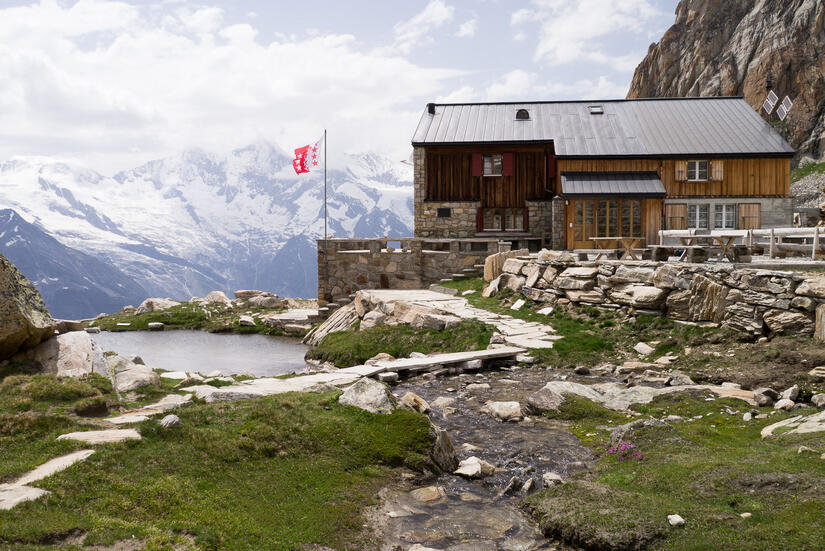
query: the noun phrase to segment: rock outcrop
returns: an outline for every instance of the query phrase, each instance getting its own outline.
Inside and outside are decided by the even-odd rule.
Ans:
[[[32,348],[54,335],[56,324],[48,312],[40,294],[28,279],[5,257],[0,254],[0,361],[7,359],[19,351]]]
[[[768,82],[781,100],[786,94],[795,101],[786,122],[789,142],[802,153],[821,158],[825,152],[825,55],[825,2],[810,0],[681,0],[677,6],[675,23],[656,44],[651,45],[645,58],[636,69],[628,94],[629,98],[654,97],[741,95],[760,113]]]
[[[109,376],[109,370],[103,351],[91,337],[85,332],[70,332],[49,340],[28,351],[15,356],[16,360],[32,363],[42,372],[59,376],[65,376],[78,377],[86,374],[95,373],[105,376]]]
[[[171,299],[165,298],[147,298],[142,302],[134,312],[136,315],[150,312],[161,311],[179,305],[180,303]]]

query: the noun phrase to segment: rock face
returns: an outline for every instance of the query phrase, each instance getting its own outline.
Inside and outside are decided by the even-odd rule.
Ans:
[[[41,296],[35,288],[8,259],[0,254],[0,361],[7,359],[19,351],[34,347],[54,334],[56,326],[46,308]]]
[[[395,401],[385,385],[371,379],[365,378],[361,378],[350,386],[339,398],[339,403],[356,407],[363,409],[372,413],[389,414],[397,407]]]
[[[645,58],[636,69],[628,94],[629,98],[653,97],[742,95],[758,111],[766,95],[766,85],[768,80],[781,100],[786,94],[794,100],[794,105],[786,120],[789,142],[801,152],[820,158],[825,152],[825,58],[821,54],[825,49],[825,2],[810,0],[681,0],[677,6],[675,23],[656,44],[651,45]]]
[[[23,354],[16,356],[19,360],[34,362],[42,372],[59,376],[69,376],[76,377],[91,373],[95,373],[105,376],[109,375],[108,366],[102,350],[86,332],[71,332],[56,337],[45,342]]]
[[[132,359],[116,355],[107,357],[109,374],[113,375],[113,379],[115,387],[118,392],[127,392],[152,385],[160,387],[160,377],[149,367],[137,362]]]

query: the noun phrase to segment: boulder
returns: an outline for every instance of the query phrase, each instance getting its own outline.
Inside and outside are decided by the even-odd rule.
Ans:
[[[150,331],[160,331],[164,330],[165,326],[162,322],[149,322],[147,326]]]
[[[396,359],[392,355],[385,353],[380,353],[366,360],[365,365],[369,366],[376,365],[380,362],[387,361],[392,361]]]
[[[688,290],[678,290],[670,292],[665,302],[667,317],[674,320],[686,321],[690,319],[690,306],[691,292]]]
[[[607,279],[608,283],[612,285],[619,284],[640,283],[645,284],[649,284],[653,282],[654,272],[653,268],[644,267],[621,264],[617,268],[614,274]]]
[[[554,472],[547,472],[542,475],[542,482],[544,487],[548,488],[556,485],[563,484],[563,480],[561,476]]]
[[[796,401],[799,396],[800,390],[798,385],[794,385],[781,393],[781,399],[786,399]]]
[[[499,287],[500,289],[507,288],[517,293],[521,291],[524,286],[526,282],[526,278],[521,276],[505,273],[500,276],[500,282]]]
[[[774,405],[774,409],[781,410],[790,411],[795,407],[795,402],[789,399],[784,398],[777,401]]]
[[[553,288],[564,290],[589,291],[595,287],[595,280],[591,279],[574,277],[568,277],[563,274],[573,268],[570,268],[561,275],[556,278],[553,283]]]
[[[635,351],[642,356],[648,356],[656,350],[649,345],[643,342],[638,342],[634,347]]]
[[[725,312],[726,299],[729,288],[723,285],[717,283],[704,276],[696,274],[692,280],[690,288],[691,296],[689,303],[689,321],[712,321],[717,323],[721,322]]]
[[[679,526],[683,526],[685,524],[685,520],[681,516],[677,514],[667,515],[667,519],[670,525],[675,527]]]
[[[578,290],[565,290],[565,295],[570,301],[591,304],[601,304],[604,300],[604,291],[600,288],[594,288],[588,291]]]
[[[364,330],[372,328],[385,323],[387,316],[381,312],[377,310],[372,311],[368,312],[364,315],[359,327],[360,330]]]
[[[248,300],[254,297],[264,294],[264,291],[252,290],[236,290],[234,293],[234,298],[239,299]]]
[[[482,293],[482,297],[487,298],[493,297],[499,292],[499,288],[501,281],[501,276],[499,276],[494,279],[483,289]]]
[[[811,400],[811,404],[819,408],[825,408],[825,393],[820,393],[812,396]]]
[[[452,406],[457,400],[453,397],[439,397],[434,400],[431,405],[436,408],[442,409],[446,407]]]
[[[429,405],[423,398],[412,392],[408,392],[400,399],[403,405],[420,413],[425,414],[429,413],[430,409]]]
[[[0,361],[6,360],[18,352],[32,348],[54,335],[56,324],[49,314],[40,294],[28,279],[4,256],[0,254]]]
[[[686,374],[678,372],[674,372],[668,379],[666,384],[669,386],[676,386],[695,385],[694,381]]]
[[[652,282],[655,287],[668,290],[676,290],[674,289],[686,290],[690,288],[690,279],[686,276],[690,275],[684,272],[684,269],[671,263],[665,263],[658,267],[653,275]]]
[[[452,472],[456,470],[459,465],[453,443],[447,431],[431,425],[430,430],[430,437],[433,443],[430,449],[429,455],[435,465],[444,472]]]
[[[609,291],[609,296],[612,302],[637,308],[650,309],[657,309],[663,302],[668,294],[665,290],[650,286],[633,284],[628,284],[616,288]]]
[[[410,324],[414,327],[441,331],[439,330],[450,329],[457,326],[461,320],[457,316],[439,314],[425,313],[421,313],[416,315]]]
[[[782,334],[812,334],[814,330],[814,322],[807,316],[801,313],[785,311],[785,310],[773,309],[768,311],[762,316],[765,323],[772,332]]]
[[[132,359],[117,355],[113,355],[106,358],[108,365],[108,372],[113,380],[115,388],[118,392],[128,392],[149,386],[160,387],[160,377],[150,367],[133,361]]]
[[[559,407],[564,400],[564,395],[551,388],[543,387],[543,388],[529,395],[526,400],[527,408],[531,413],[538,414],[550,411],[557,411]]]
[[[250,305],[255,307],[262,308],[279,308],[283,306],[283,302],[276,296],[259,295],[251,298],[248,301]]]
[[[145,313],[165,310],[180,304],[179,302],[166,298],[147,298],[141,303],[135,311],[136,316],[137,315]]]
[[[805,296],[820,299],[825,299],[825,278],[821,277],[811,278],[803,280],[798,286],[795,291],[797,295]]]
[[[228,307],[232,307],[233,305],[232,301],[221,291],[212,291],[204,297],[205,302],[211,304],[215,304],[221,306]]]
[[[244,315],[239,317],[239,326],[244,327],[254,327],[256,326],[255,319],[250,316]]]
[[[599,268],[594,266],[595,267],[571,267],[566,269],[562,272],[560,277],[575,278],[580,278],[591,279],[596,277],[599,272]]]
[[[70,332],[79,331],[84,331],[84,328],[82,322],[73,320],[55,320],[57,325],[57,329],[58,333],[62,334]]]
[[[534,396],[540,392],[550,390],[564,397],[569,394],[579,396],[590,400],[599,404],[604,401],[603,395],[589,386],[578,383],[567,381],[550,381],[539,391],[530,396]],[[531,400],[528,396],[528,402]],[[533,401],[537,404],[539,402]],[[547,396],[549,399],[549,393]]]
[[[502,268],[502,272],[510,274],[517,275],[521,274],[523,267],[527,265],[527,261],[514,258],[510,258],[504,261]]]
[[[343,394],[339,397],[339,403],[363,409],[372,413],[383,414],[390,414],[396,408],[396,404],[395,400],[385,385],[369,378],[361,378],[346,389]]]
[[[517,421],[522,419],[521,407],[519,402],[511,401],[490,401],[485,404],[481,411],[490,415],[501,421]]]
[[[18,359],[35,363],[42,372],[59,376],[66,376],[77,377],[92,373],[108,376],[109,372],[107,363],[102,350],[87,332],[70,332],[44,342],[35,348],[17,356]]]
[[[540,269],[535,265],[535,269],[530,271],[532,272],[527,277],[525,283],[525,287],[531,287],[529,288],[535,287],[540,278],[542,274]]]
[[[470,479],[478,479],[487,477],[493,475],[495,472],[495,467],[489,463],[480,459],[476,456],[472,456],[460,462],[458,467],[454,472],[454,474]]]

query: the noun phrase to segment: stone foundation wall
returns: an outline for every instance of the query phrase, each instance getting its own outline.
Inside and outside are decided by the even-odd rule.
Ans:
[[[318,240],[318,300],[327,302],[345,297],[362,289],[421,289],[457,274],[481,275],[481,269],[476,269],[476,265],[483,265],[487,256],[498,253],[501,247],[509,250],[509,243],[500,243],[496,240],[473,239],[467,240],[432,240],[412,238],[394,239],[342,239]]]
[[[442,202],[428,201],[415,204],[414,217],[415,237],[428,238],[471,238],[477,234],[477,212],[481,202]],[[449,208],[449,217],[438,217],[438,208]]]
[[[529,232],[538,237],[544,236],[545,240],[545,246],[551,248],[555,248],[555,242],[552,242],[553,224],[553,200],[527,200],[525,204],[528,210],[529,222]]]
[[[602,261],[586,263],[576,262],[571,254],[559,251],[543,251],[536,256],[509,259],[504,263],[502,276],[491,283],[484,293],[489,296],[499,289],[510,288],[533,300],[557,305],[582,304],[612,309],[628,308],[641,313],[652,313],[680,321],[712,323],[757,335],[780,334],[814,334],[816,308],[825,302],[825,277],[791,272],[747,269],[737,269],[732,266],[676,263]]]

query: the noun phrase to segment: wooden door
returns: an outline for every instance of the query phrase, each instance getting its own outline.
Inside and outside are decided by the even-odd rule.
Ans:
[[[738,206],[738,229],[759,229],[761,226],[761,205],[758,203],[740,203]]]
[[[687,204],[665,204],[665,215],[666,219],[665,222],[667,230],[683,230],[687,228],[687,224],[686,220],[687,214]]]

